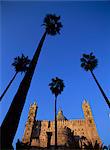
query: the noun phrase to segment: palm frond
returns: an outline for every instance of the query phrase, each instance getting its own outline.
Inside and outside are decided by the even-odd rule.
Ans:
[[[55,14],[47,14],[45,18],[44,19],[44,23],[41,25],[44,25],[46,29],[46,32],[51,35],[55,35],[60,33],[60,28],[61,30],[62,26],[61,22],[59,22],[60,18],[60,16],[56,16]]]
[[[85,67],[85,63],[81,63],[81,67]]]
[[[28,68],[30,63],[30,60],[27,55],[26,58],[23,53],[22,55],[15,58],[14,59],[14,63],[13,61],[12,65],[15,69],[16,72],[22,72],[20,73],[25,72],[26,72]]]
[[[53,93],[56,97],[57,95],[58,97],[59,93],[60,95],[63,90],[65,86],[64,85],[63,80],[62,80],[57,77],[56,78],[52,78],[52,82],[50,83],[49,84],[51,92],[52,90],[52,95]]]
[[[93,54],[93,52],[89,53],[91,54],[83,54],[83,57],[80,59],[81,63],[81,67],[82,67],[86,70],[84,71],[89,71],[89,70],[93,71],[97,65],[98,64],[98,60],[96,58]]]

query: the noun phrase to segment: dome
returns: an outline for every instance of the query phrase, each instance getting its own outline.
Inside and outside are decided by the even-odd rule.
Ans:
[[[67,120],[67,118],[63,115],[63,111],[61,110],[60,109],[57,115],[57,120]]]

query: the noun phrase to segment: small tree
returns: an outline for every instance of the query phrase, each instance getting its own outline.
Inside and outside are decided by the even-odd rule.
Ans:
[[[50,90],[53,92],[51,93],[55,95],[55,149],[57,149],[57,95],[58,97],[59,93],[60,95],[63,90],[65,86],[64,85],[63,80],[62,80],[57,77],[55,78],[53,78],[51,83],[49,84],[50,88]]]

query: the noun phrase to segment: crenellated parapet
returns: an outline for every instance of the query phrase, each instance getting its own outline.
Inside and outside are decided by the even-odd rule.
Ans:
[[[77,120],[63,120],[57,121],[57,125],[60,126],[64,127],[65,126],[74,126],[78,125],[79,126],[83,126],[85,124],[85,120],[84,119],[81,119]],[[54,121],[51,121],[50,123],[50,127],[54,126]]]

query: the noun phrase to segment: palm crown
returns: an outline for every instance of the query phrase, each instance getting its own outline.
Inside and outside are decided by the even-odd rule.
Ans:
[[[95,56],[94,56],[92,52],[89,54],[83,54],[83,57],[79,60],[81,60],[81,67],[85,69],[87,72],[88,70],[93,71],[94,70],[98,63],[98,61]]]
[[[47,34],[54,35],[61,33],[60,32],[60,30],[62,26],[61,22],[59,22],[60,18],[60,16],[56,16],[55,14],[47,14],[45,18],[44,17],[44,21],[43,25],[45,26]]]
[[[49,84],[50,88],[50,90],[51,90],[53,94],[55,94],[56,97],[57,95],[58,97],[59,93],[60,95],[63,90],[65,86],[64,85],[63,80],[62,80],[57,77],[55,78],[53,78],[51,83]]]
[[[16,72],[22,72],[20,73],[25,72],[26,72],[28,68],[30,63],[30,59],[27,57],[29,56],[25,57],[23,53],[21,57],[19,56],[14,58],[14,63],[13,61],[12,66],[14,66]]]

